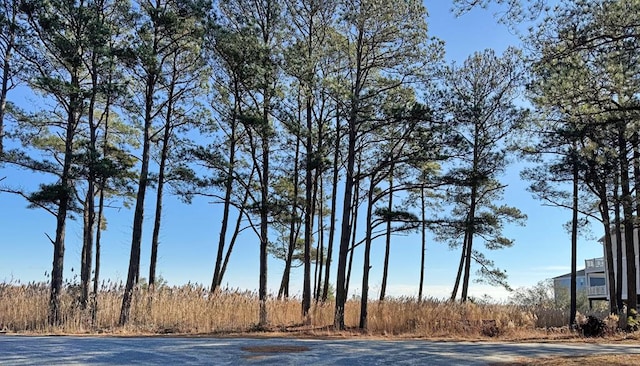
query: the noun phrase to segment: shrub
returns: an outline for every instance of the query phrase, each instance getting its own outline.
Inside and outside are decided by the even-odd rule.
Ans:
[[[586,337],[600,337],[604,336],[607,328],[605,322],[592,315],[586,316],[586,322],[582,323],[583,324],[578,323],[578,328],[582,333]]]
[[[619,316],[616,314],[610,314],[602,320],[604,322],[608,332],[611,333],[615,333],[615,331],[619,328],[620,322]]]
[[[629,314],[630,314],[627,319],[627,330],[631,332],[632,332],[636,331],[640,329],[640,317],[638,313],[635,309],[630,309]]]
[[[499,329],[495,320],[482,320],[482,328],[481,332],[484,336],[491,337],[495,337],[501,334],[500,329]]]

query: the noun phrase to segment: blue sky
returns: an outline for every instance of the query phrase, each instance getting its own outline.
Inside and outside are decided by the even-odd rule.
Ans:
[[[506,227],[505,234],[516,241],[512,248],[488,253],[500,268],[506,269],[512,287],[529,286],[541,280],[569,272],[570,261],[570,240],[562,225],[571,218],[570,211],[543,206],[526,191],[527,183],[520,180],[519,174],[524,164],[518,163],[508,168],[502,182],[508,184],[504,202],[521,210],[528,215],[527,225]],[[197,199],[189,206],[167,194],[159,250],[158,272],[171,284],[182,284],[190,281],[209,285],[213,270],[221,208],[202,199]],[[42,210],[27,209],[23,198],[0,193],[0,281],[44,281],[51,268],[52,246],[44,233],[54,236],[55,218]],[[427,1],[430,34],[446,41],[447,60],[461,62],[473,52],[492,47],[500,54],[508,45],[519,45],[518,38],[493,18],[493,10],[477,9],[456,19],[449,11],[450,1]],[[123,208],[114,208],[107,211],[108,231],[103,234],[102,278],[125,282],[129,257],[133,211]],[[416,236],[394,238],[390,261],[389,294],[416,296],[419,277],[420,239]],[[453,283],[459,258],[459,250],[451,251],[446,245],[430,241],[428,245],[425,295],[441,298],[449,296]],[[254,234],[248,232],[239,238],[223,283],[233,288],[258,289],[258,243]],[[82,229],[80,225],[70,221],[67,230],[65,278],[79,277]],[[147,200],[143,241],[141,276],[147,277],[149,258],[154,195],[152,191]],[[7,177],[3,184],[30,187],[42,182],[42,176],[2,166],[0,177]],[[378,241],[373,244],[370,292],[374,298],[380,288],[384,242]],[[602,256],[602,247],[596,240],[581,238],[578,250],[578,266],[582,268],[585,259]],[[277,291],[284,264],[274,259],[270,259],[268,284],[271,291]],[[497,299],[508,295],[503,290],[473,283],[469,289],[472,296],[490,295]],[[360,290],[361,262],[356,260],[350,292]],[[301,294],[302,272],[299,268],[292,275],[292,294]],[[600,235],[601,229],[596,223],[594,229],[596,235]],[[335,282],[335,272],[330,278]],[[359,250],[356,258],[362,258]]]

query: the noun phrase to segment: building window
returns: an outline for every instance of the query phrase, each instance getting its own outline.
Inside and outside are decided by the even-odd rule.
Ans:
[[[596,286],[604,286],[606,285],[605,278],[603,277],[590,277],[590,281],[589,279],[590,285],[591,287]]]

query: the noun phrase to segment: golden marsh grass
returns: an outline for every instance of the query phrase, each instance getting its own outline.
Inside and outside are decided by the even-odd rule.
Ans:
[[[259,301],[256,293],[227,289],[212,295],[201,285],[167,286],[154,290],[138,289],[134,295],[131,312],[131,321],[124,327],[119,327],[118,323],[123,291],[122,284],[104,283],[97,296],[97,311],[93,320],[91,308],[83,309],[77,301],[78,288],[68,285],[62,295],[63,323],[54,327],[47,324],[49,289],[45,283],[0,283],[0,330],[22,333],[73,334],[103,333],[112,334],[182,334],[189,335],[245,333],[255,331],[258,320]],[[457,303],[432,299],[420,302],[413,298],[392,298],[383,302],[373,301],[369,302],[368,335],[430,338],[519,337],[550,336],[567,337],[569,332],[560,328],[566,321],[566,312],[548,309],[527,309],[513,305],[491,304]],[[267,303],[270,330],[274,332],[288,332],[316,336],[345,335],[332,330],[334,302],[314,304],[311,311],[310,324],[303,325],[299,299],[278,300],[272,297]],[[345,318],[350,334],[358,334],[360,301],[350,300],[346,304]]]

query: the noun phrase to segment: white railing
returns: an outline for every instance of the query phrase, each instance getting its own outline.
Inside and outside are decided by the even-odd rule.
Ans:
[[[592,258],[594,259],[589,259],[585,260],[585,268],[588,269],[597,269],[604,268],[605,266],[604,258]]]
[[[604,296],[608,293],[607,292],[606,286],[592,286],[587,288],[588,292],[588,296]]]

